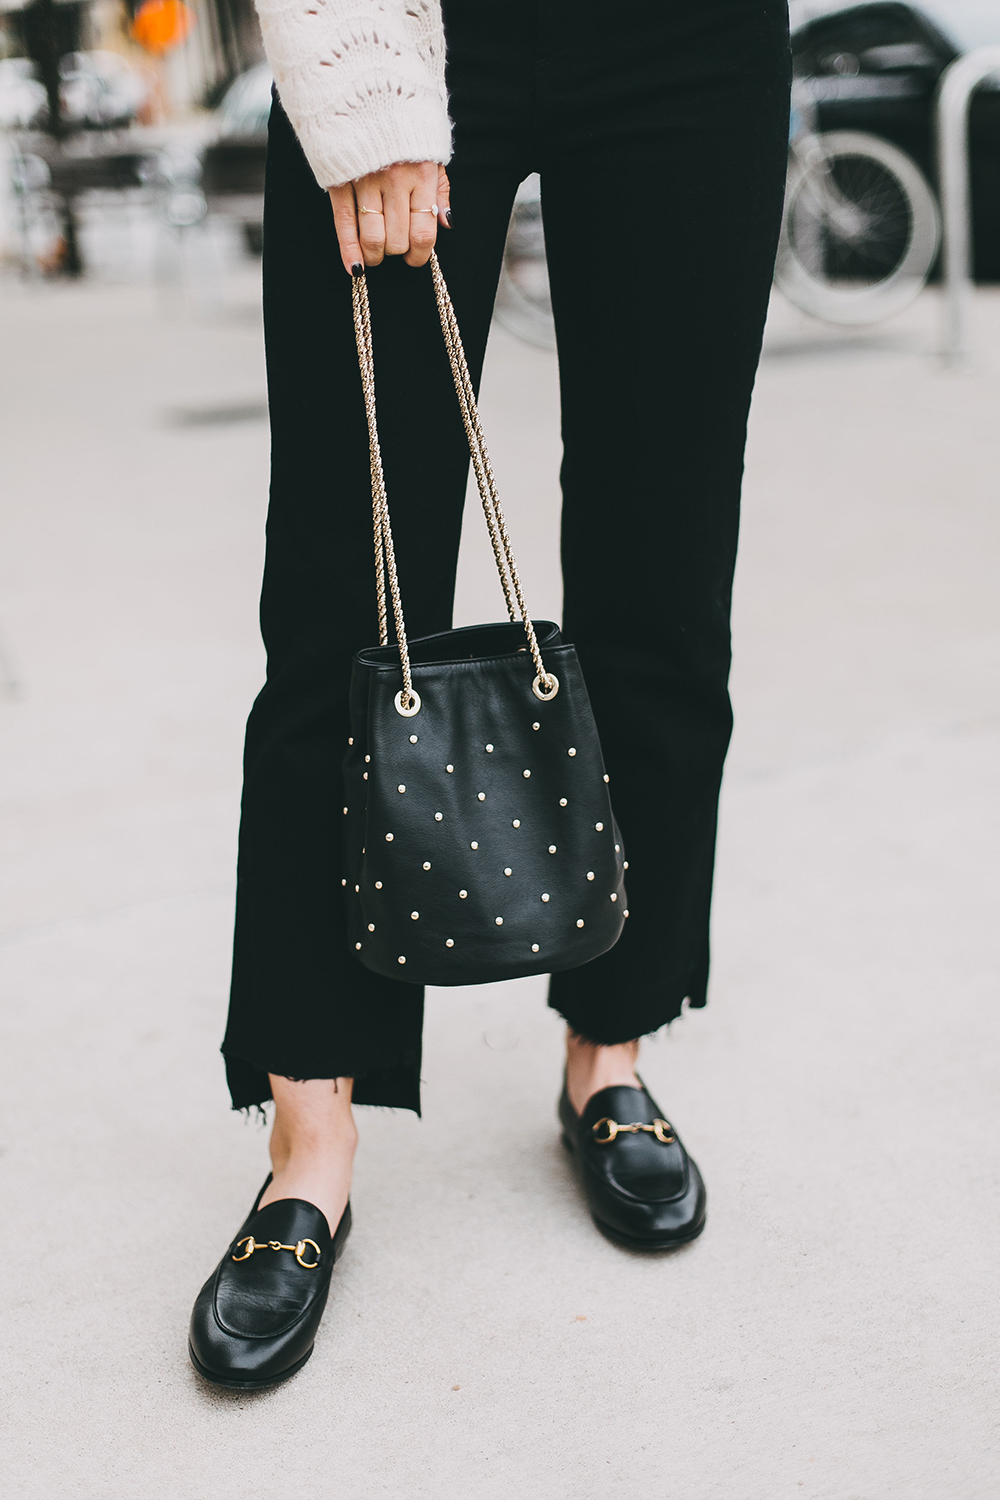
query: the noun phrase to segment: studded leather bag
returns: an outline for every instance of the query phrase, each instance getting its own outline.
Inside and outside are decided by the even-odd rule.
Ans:
[[[406,636],[377,431],[371,321],[365,276],[354,279],[354,317],[370,439],[377,594],[380,644],[357,652],[352,666],[349,743],[344,760],[344,886],[350,943],[362,965],[388,978],[441,986],[483,983],[577,967],[613,947],[628,915],[624,879],[626,866],[594,718],[575,649],[552,623],[530,621],[483,436],[456,318],[436,256],[431,256],[432,275],[442,326],[509,617],[507,622],[468,627],[408,641]],[[392,603],[395,643],[389,641],[388,604]]]

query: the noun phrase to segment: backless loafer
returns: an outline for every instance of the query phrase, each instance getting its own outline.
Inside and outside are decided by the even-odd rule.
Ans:
[[[558,1107],[564,1142],[573,1156],[576,1171],[596,1226],[610,1239],[634,1249],[663,1250],[695,1240],[705,1226],[706,1193],[698,1168],[686,1151],[674,1129],[644,1087],[612,1086],[599,1091],[589,1100],[581,1117],[575,1113],[565,1087]]]
[[[194,1368],[209,1381],[235,1389],[250,1390],[276,1384],[292,1376],[309,1358],[327,1299],[333,1267],[342,1252],[351,1227],[351,1210],[349,1202],[332,1237],[324,1213],[307,1201],[293,1198],[278,1200],[261,1209],[257,1207],[270,1180],[270,1175],[258,1195],[250,1214],[196,1300],[190,1324],[189,1351]]]

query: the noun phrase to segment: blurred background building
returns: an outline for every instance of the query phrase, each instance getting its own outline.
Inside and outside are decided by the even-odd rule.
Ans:
[[[228,83],[264,58],[253,0],[27,0],[0,0],[0,57],[5,60],[0,91],[0,121],[6,127],[38,125],[46,121],[48,72],[55,57],[62,77],[63,113],[68,123],[94,127],[120,125],[134,119],[147,124],[218,103]],[[103,81],[86,90],[75,82],[80,73]],[[128,87],[121,81],[130,72],[137,82]]]
[[[18,0],[0,0],[0,129],[3,133],[0,178],[0,254],[27,275],[80,275],[88,266],[83,244],[88,217],[113,230],[114,211],[135,223],[137,212],[176,229],[200,223],[214,205],[247,222],[249,248],[258,249],[266,117],[270,84],[252,0]],[[140,234],[132,234],[123,259],[145,264]]]
[[[178,248],[163,236],[201,227],[254,254],[260,248],[264,152],[271,83],[251,0],[0,0],[0,259],[29,276],[148,275]],[[1000,0],[864,0],[791,0],[792,41],[796,80],[790,144],[789,190],[777,278],[780,289],[799,308],[830,323],[869,324],[898,313],[939,270],[940,226],[934,102],[943,73],[958,57],[984,44],[1000,44]],[[553,346],[537,177],[521,188],[497,316],[511,331],[543,347]],[[1000,281],[1000,84],[995,77],[977,90],[971,105],[970,152],[974,273],[979,281]]]

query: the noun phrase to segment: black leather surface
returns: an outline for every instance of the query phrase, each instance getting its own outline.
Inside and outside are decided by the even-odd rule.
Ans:
[[[196,1301],[191,1318],[189,1341],[192,1360],[199,1372],[217,1383],[248,1389],[276,1383],[294,1373],[310,1356],[329,1291],[331,1275],[351,1229],[351,1208],[349,1203],[332,1237],[324,1213],[303,1199],[283,1199],[258,1209],[268,1178],[247,1218]],[[248,1259],[232,1260],[239,1241],[251,1234],[259,1245],[271,1239],[286,1246],[308,1238],[321,1248],[316,1269],[303,1268],[290,1250],[257,1249]],[[317,1259],[310,1246],[303,1258]]]
[[[477,626],[412,641],[413,683],[423,703],[415,717],[402,717],[392,704],[402,680],[395,646],[361,651],[355,658],[351,695],[352,742],[344,759],[346,864],[343,883],[349,914],[349,942],[363,965],[387,977],[421,984],[460,985],[570,969],[591,960],[615,945],[625,920],[624,853],[615,821],[598,737],[576,652],[549,621],[535,626],[547,670],[558,676],[561,689],[551,701],[540,701],[531,690],[535,672],[520,624]]]
[[[588,1203],[597,1225],[612,1238],[637,1249],[667,1249],[695,1238],[705,1226],[706,1192],[698,1168],[676,1135],[673,1144],[663,1144],[650,1133],[620,1134],[609,1144],[598,1144],[592,1128],[601,1119],[612,1119],[622,1125],[653,1122],[667,1117],[645,1089],[617,1086],[602,1089],[589,1100],[582,1116],[576,1116],[565,1089],[559,1103],[560,1122]]]

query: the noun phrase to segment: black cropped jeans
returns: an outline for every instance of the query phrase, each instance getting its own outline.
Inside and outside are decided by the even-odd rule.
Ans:
[[[638,1037],[705,1003],[718,791],[731,730],[729,618],[747,413],[760,347],[781,208],[787,142],[788,46],[784,0],[554,0],[444,0],[455,144],[451,175],[454,228],[439,234],[439,253],[478,383],[514,193],[526,175],[539,170],[562,390],[564,635],[577,646],[596,715],[628,858],[629,922],[616,948],[587,966],[552,977],[549,1001],[581,1035],[605,1044]],[[353,332],[350,281],[339,260],[329,199],[314,179],[278,101],[270,122],[264,229],[264,306],[273,454],[261,622],[268,655],[267,680],[248,721],[231,1010],[223,1049],[236,1108],[269,1098],[268,1072],[296,1078],[354,1076],[356,1102],[419,1108],[422,991],[365,971],[348,949],[341,903],[339,762],[345,742],[352,653],[377,641],[367,438]],[[369,273],[385,472],[410,635],[449,628],[469,458],[428,274],[393,259]]]

